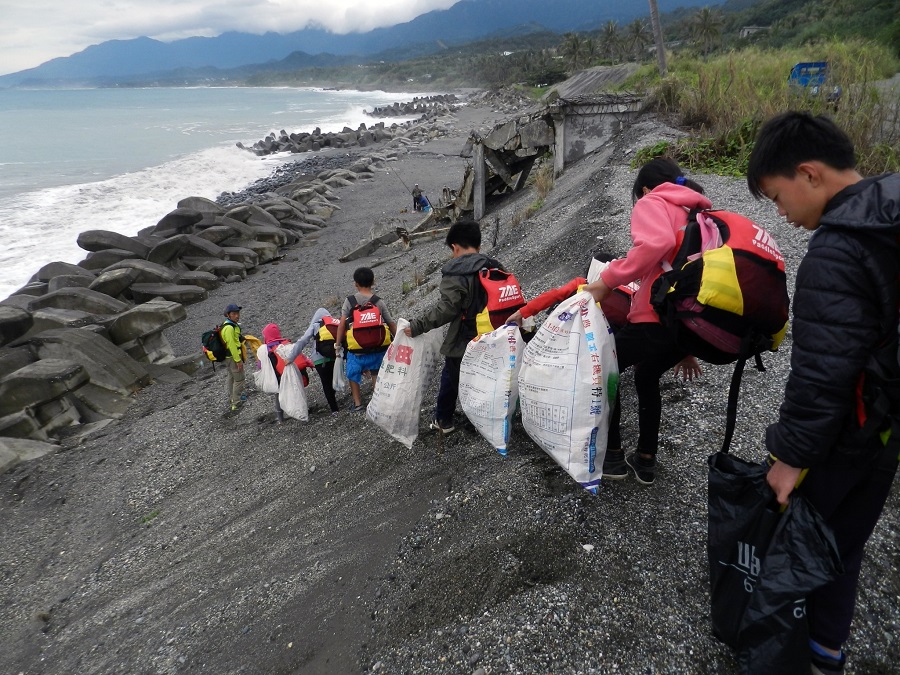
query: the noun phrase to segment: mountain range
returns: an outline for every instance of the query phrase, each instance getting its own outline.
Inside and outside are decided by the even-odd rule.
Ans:
[[[194,37],[168,42],[142,37],[126,40],[112,40],[91,46],[71,56],[52,59],[36,67],[0,77],[0,88],[111,84],[120,78],[152,77],[181,70],[230,69],[254,64],[260,67],[280,61],[295,53],[292,62],[306,65],[341,65],[349,62],[378,60],[378,54],[389,53],[392,60],[402,60],[404,54],[419,56],[438,52],[449,47],[510,32],[559,32],[592,30],[611,20],[624,24],[649,14],[648,0],[552,0],[462,0],[448,9],[428,12],[408,22],[363,33],[338,34],[313,26],[298,31],[258,35],[233,31],[214,37]],[[660,13],[680,7],[721,4],[724,0],[658,0]]]

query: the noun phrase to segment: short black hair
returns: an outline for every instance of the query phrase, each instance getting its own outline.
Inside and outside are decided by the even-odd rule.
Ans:
[[[678,164],[672,159],[665,157],[656,157],[643,165],[639,171],[633,186],[633,201],[635,202],[643,196],[643,189],[652,190],[662,184],[668,182],[686,186],[701,194],[705,193],[704,189],[696,182],[686,178]]]
[[[760,181],[767,177],[778,176],[792,179],[799,164],[810,161],[819,161],[837,170],[853,169],[856,165],[854,146],[848,135],[829,118],[823,115],[814,116],[805,111],[788,111],[771,118],[760,128],[748,161],[747,180],[749,190],[757,199],[766,197],[760,187]]]
[[[371,288],[374,283],[374,273],[372,269],[367,267],[360,267],[355,270],[353,274],[353,279],[355,283],[364,288]]]
[[[456,244],[464,248],[480,248],[482,236],[480,226],[478,222],[470,219],[466,219],[458,221],[451,226],[447,234],[445,242],[448,247]]]

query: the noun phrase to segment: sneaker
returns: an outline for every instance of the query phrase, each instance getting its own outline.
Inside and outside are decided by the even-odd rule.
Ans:
[[[829,655],[821,654],[815,649],[811,649],[811,671],[812,675],[840,675],[844,672],[844,668],[846,661],[846,655],[842,653],[839,658],[834,658]]]
[[[429,429],[434,430],[439,430],[443,435],[447,435],[455,431],[455,427],[451,425],[449,426],[441,426],[437,420],[433,420],[429,425]]]
[[[650,459],[646,459],[640,456],[636,450],[626,456],[624,461],[635,473],[636,480],[641,484],[649,486],[653,484],[655,480],[657,465],[655,456]]]
[[[362,412],[366,409],[364,405],[357,405],[353,404],[349,409],[349,412],[353,413],[354,412]]]
[[[625,456],[624,451],[607,449],[604,459],[602,478],[609,480],[620,480],[628,477],[628,466],[625,461]]]

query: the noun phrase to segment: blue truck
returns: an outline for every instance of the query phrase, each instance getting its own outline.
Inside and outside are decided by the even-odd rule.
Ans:
[[[793,66],[788,81],[789,86],[794,92],[813,97],[826,96],[827,102],[836,106],[843,92],[839,85],[829,85],[828,80],[828,62],[824,61],[816,62],[800,62]]]

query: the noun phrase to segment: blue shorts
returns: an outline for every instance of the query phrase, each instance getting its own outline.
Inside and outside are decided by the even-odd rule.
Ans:
[[[346,373],[348,380],[361,384],[363,372],[368,371],[377,372],[379,369],[386,351],[371,353],[356,354],[348,352],[346,362]]]

